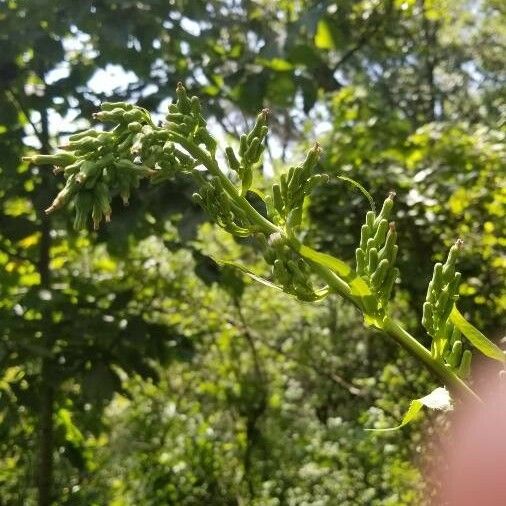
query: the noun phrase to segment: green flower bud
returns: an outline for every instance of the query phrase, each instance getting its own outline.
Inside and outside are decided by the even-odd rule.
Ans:
[[[450,366],[450,367],[455,368],[460,364],[462,358],[462,354],[463,348],[462,341],[458,340],[453,343],[453,345],[451,351],[447,358],[447,361]]]
[[[465,350],[462,355],[462,357],[458,370],[458,374],[462,379],[466,379],[470,376],[471,368],[472,352],[469,350]]]
[[[177,124],[178,123],[182,123],[188,116],[184,114],[178,112],[176,113],[168,113],[166,116],[166,120]]]
[[[422,324],[426,330],[427,329],[430,333],[434,331],[433,314],[433,305],[429,302],[425,302],[423,305],[423,309]]]
[[[399,276],[399,270],[396,266],[395,268],[391,269],[387,275],[386,279],[384,283],[380,288],[379,293],[382,299],[386,301],[390,300],[391,293],[396,281]]]
[[[296,179],[299,175],[297,168],[292,166],[293,167],[290,167],[286,176],[287,186],[290,189],[294,188],[299,185],[299,181]]]
[[[196,164],[195,160],[190,156],[176,148],[174,148],[174,153],[176,157],[183,166],[192,167]]]
[[[288,197],[289,192],[288,191],[287,179],[286,174],[281,174],[280,179],[280,184],[281,194],[283,198],[284,206],[287,211],[290,206],[290,203]]]
[[[204,208],[205,208],[205,205],[203,197],[198,193],[196,192],[192,194],[192,200],[197,204]]]
[[[76,176],[70,176],[66,183],[64,187],[58,194],[52,203],[50,207],[45,210],[45,213],[48,214],[56,210],[61,208],[67,204],[79,188],[79,184],[76,179]]]
[[[128,127],[127,127],[130,132],[136,133],[141,132],[142,128],[143,125],[139,122],[137,121],[133,121],[128,124]]]
[[[366,266],[366,257],[365,253],[363,249],[359,247],[360,248],[357,248],[355,252],[356,260],[356,270],[359,275],[361,275],[365,274]]]
[[[274,206],[277,212],[282,216],[284,216],[284,206],[283,199],[281,193],[281,189],[279,184],[276,183],[272,185],[273,196],[273,200]]]
[[[206,148],[210,153],[214,154],[216,150],[217,146],[217,142],[215,138],[204,128],[199,128],[196,137],[196,141],[198,136],[198,143],[204,144]]]
[[[305,160],[302,165],[305,174],[309,175],[311,171],[315,168],[319,160],[322,150],[319,144],[315,142],[315,144],[308,152]]]
[[[191,100],[189,99],[185,88],[181,82],[178,82],[176,89],[176,94],[178,98],[176,103],[179,111],[185,114],[189,114],[191,111]]]
[[[265,260],[269,265],[273,265],[276,259],[276,255],[275,251],[271,248],[267,248],[264,252],[263,255]]]
[[[375,219],[374,226],[377,227],[382,219],[386,219],[388,221],[389,218],[392,210],[393,209],[395,193],[394,192],[390,192],[389,196],[385,200],[383,204],[382,208],[377,218]]]
[[[85,162],[85,161],[81,159],[71,165],[66,166],[63,171],[64,176],[67,180],[71,175],[76,175],[80,170],[81,165]]]
[[[389,229],[386,238],[384,246],[379,253],[380,261],[384,258],[389,259],[392,263],[392,259],[394,255],[394,250],[396,246],[397,235],[394,221],[389,224]]]
[[[273,266],[273,270],[274,276],[278,279],[281,284],[285,285],[291,285],[292,281],[291,277],[286,268],[283,261],[279,259],[275,259]]]
[[[438,311],[438,312],[442,313],[445,309],[446,305],[450,299],[450,294],[447,287],[445,287],[439,294],[438,299],[437,297],[436,307]]]
[[[74,154],[66,152],[59,152],[52,155],[42,155],[40,154],[28,157],[23,157],[23,161],[27,161],[34,164],[39,165],[53,165],[64,166],[69,165],[75,162],[77,158]]]
[[[369,273],[373,273],[376,269],[378,265],[378,253],[377,249],[374,247],[369,249],[368,254],[368,269]]]
[[[68,147],[73,150],[79,150],[90,151],[98,149],[101,144],[97,137],[87,136],[89,137],[84,137],[77,141],[71,142]]]
[[[370,236],[370,229],[367,224],[363,224],[361,228],[361,232],[360,247],[361,249],[366,250],[366,249],[368,245],[368,241],[371,237]]]
[[[258,160],[259,159],[255,159],[258,148],[260,144],[260,140],[258,137],[254,137],[251,141],[247,150],[244,156],[244,157],[248,162],[253,163],[257,162]]]
[[[83,190],[78,192],[75,198],[75,217],[73,226],[75,230],[80,230],[86,228],[89,214],[91,213],[93,205],[93,193],[87,190]]]
[[[292,229],[293,229],[300,226],[302,218],[302,211],[303,213],[302,207],[299,206],[292,209],[288,214],[287,220],[286,223],[287,224],[287,228]]]
[[[69,140],[70,142],[77,141],[85,137],[96,137],[102,132],[100,132],[95,129],[88,129],[69,136]]]
[[[459,329],[452,324],[451,327],[451,334],[449,339],[451,344],[453,345],[456,342],[460,340],[461,340],[461,333]]]
[[[110,221],[111,212],[110,201],[110,195],[108,187],[102,181],[96,184],[94,191],[94,204],[100,212],[105,218],[106,222]]]
[[[103,102],[101,105],[101,109],[104,111],[111,111],[120,109],[125,111],[129,111],[130,110],[134,107],[132,104],[125,102]]]
[[[102,122],[116,122],[120,121],[125,113],[124,109],[116,108],[110,111],[103,111],[95,113],[91,116],[95,119]]]
[[[262,133],[262,127],[267,126],[267,117],[269,113],[269,109],[263,109],[257,116],[254,126],[250,133],[247,136],[247,141],[248,147],[255,137],[259,137]]]
[[[79,173],[76,176],[76,178],[79,183],[83,183],[88,180],[92,179],[97,176],[101,168],[100,164],[96,161],[86,160],[80,167]]]
[[[147,118],[145,112],[141,109],[136,107],[131,110],[122,114],[122,118],[125,123],[140,122],[145,122]]]
[[[200,116],[201,112],[201,106],[199,98],[196,96],[192,96],[190,100],[190,105],[192,114],[197,118]]]
[[[436,263],[434,267],[433,280],[432,279],[433,285],[433,289],[436,294],[442,289],[444,281],[443,276],[443,265],[440,263]]]
[[[247,134],[242,134],[240,138],[240,145],[239,154],[242,158],[244,156],[248,148]]]
[[[376,217],[374,212],[372,211],[368,211],[366,214],[366,224],[369,229],[370,236],[372,234],[374,230],[374,224]]]
[[[375,247],[380,248],[383,244],[389,227],[388,226],[388,221],[385,219],[381,219],[378,224],[374,238],[373,236]]]
[[[382,285],[386,278],[390,265],[389,260],[383,258],[379,263],[375,271],[371,276],[371,283],[374,288],[377,289]]]
[[[240,164],[238,160],[235,155],[234,151],[232,147],[228,146],[227,148],[226,146],[225,152],[228,164],[231,170],[232,170],[237,173],[240,173]]]

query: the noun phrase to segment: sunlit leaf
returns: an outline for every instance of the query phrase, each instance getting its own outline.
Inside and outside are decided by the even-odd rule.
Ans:
[[[334,49],[334,43],[329,25],[327,20],[321,19],[318,23],[314,41],[317,48],[322,49]]]
[[[379,432],[394,431],[403,427],[415,420],[418,416],[423,407],[428,407],[426,408],[442,411],[449,411],[453,409],[450,395],[447,389],[443,387],[438,387],[429,394],[421,398],[412,401],[401,422],[398,426],[390,428],[365,429],[369,431]]]
[[[506,357],[503,351],[495,344],[491,341],[469,322],[467,321],[459,311],[456,306],[454,306],[450,315],[450,320],[462,333],[469,341],[471,344],[485,355],[491,358],[502,362],[506,362]]]

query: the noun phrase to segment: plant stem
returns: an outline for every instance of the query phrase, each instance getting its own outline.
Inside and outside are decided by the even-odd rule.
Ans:
[[[379,325],[379,329],[391,337],[407,351],[421,362],[449,388],[454,395],[466,400],[481,401],[471,388],[446,366],[433,358],[429,350],[425,347],[402,327],[400,323],[390,317],[386,317]],[[255,210],[244,197],[240,195],[236,187],[222,171],[214,158],[210,156],[201,148],[177,132],[169,131],[170,137],[184,148],[203,165],[207,168],[210,174],[219,178],[225,189],[234,201],[247,215],[251,221],[259,225],[266,234],[279,233],[284,236],[284,232]],[[352,294],[349,285],[329,268],[319,264],[309,259],[306,259],[315,273],[325,280],[331,289],[353,304],[362,312],[365,312],[359,299]],[[298,252],[297,248],[288,240],[294,251]]]
[[[403,328],[400,323],[390,317],[386,317],[381,324],[380,330],[381,330],[392,338],[413,356],[421,362],[435,375],[443,382],[454,395],[466,400],[480,401],[479,397],[475,394],[473,390],[452,371],[440,362],[433,358],[429,350],[422,345],[419,341]],[[331,289],[353,304],[362,312],[365,311],[357,299],[351,295],[350,287],[336,275],[328,269],[312,262],[313,270],[323,278],[327,282]]]
[[[402,327],[401,323],[390,317],[386,317],[383,322],[381,330],[395,340],[407,351],[421,362],[446,385],[451,392],[455,395],[466,401],[481,402],[481,400],[473,390],[452,371],[442,363],[434,359],[428,349],[421,344],[421,343]]]
[[[205,151],[183,136],[171,130],[169,131],[170,137],[183,147],[195,158],[202,163],[212,175],[218,177],[226,190],[238,205],[244,210],[251,220],[261,227],[261,230],[269,234],[274,233],[281,233],[281,230],[255,210],[247,200],[240,195],[236,187],[224,173],[220,169],[216,160],[209,156]]]
[[[52,499],[54,475],[54,422],[53,418],[55,406],[54,367],[52,355],[52,351],[54,344],[54,336],[51,331],[51,315],[48,309],[44,309],[42,313],[44,346],[49,356],[42,356],[39,399],[40,397],[38,420],[38,465],[35,478],[37,487],[37,505],[42,506],[50,506]],[[36,202],[40,223],[41,238],[39,248],[38,271],[40,275],[40,288],[50,290],[51,286],[50,253],[51,247],[51,224],[50,219],[43,210],[48,206],[47,197],[49,193],[50,179],[47,172],[43,172],[42,184]],[[41,129],[40,138],[42,146],[41,152],[46,154],[50,153],[49,136],[49,123],[47,109],[42,109],[41,114]]]

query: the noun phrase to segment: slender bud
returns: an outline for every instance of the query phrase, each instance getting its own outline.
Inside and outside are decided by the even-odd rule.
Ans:
[[[191,111],[191,102],[188,96],[185,88],[180,81],[177,85],[176,90],[177,98],[178,96],[177,104],[179,111],[185,114],[189,114]]]
[[[357,248],[355,252],[356,260],[356,270],[359,275],[361,275],[365,274],[366,264],[366,259],[364,250],[361,248]]]

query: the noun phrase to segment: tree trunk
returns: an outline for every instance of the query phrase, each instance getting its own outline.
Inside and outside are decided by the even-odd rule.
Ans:
[[[53,418],[55,394],[54,382],[53,360],[51,355],[54,343],[54,338],[50,330],[51,326],[51,311],[44,311],[42,315],[42,324],[44,345],[49,355],[42,357],[40,384],[40,399],[38,437],[38,464],[35,477],[38,495],[38,506],[50,506],[52,502],[53,476],[54,424]],[[50,182],[47,175],[43,173],[42,182],[37,200],[37,209],[40,222],[41,239],[39,249],[38,269],[40,277],[40,289],[50,290],[51,286],[50,258],[51,236],[51,227],[50,220],[44,211],[48,204],[48,198]],[[40,141],[42,145],[41,152],[47,154],[50,150],[49,141],[48,118],[47,110],[42,110],[41,115],[41,124]]]

